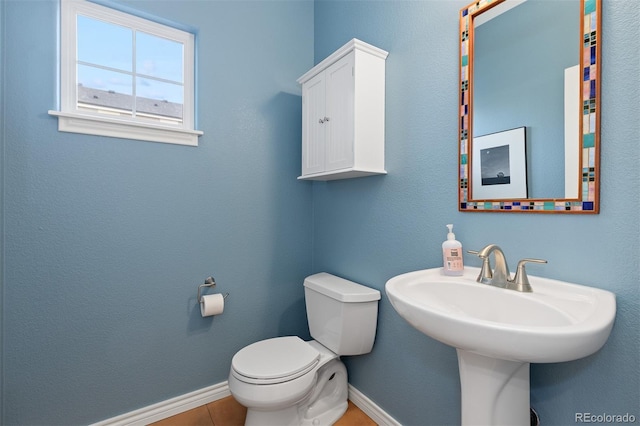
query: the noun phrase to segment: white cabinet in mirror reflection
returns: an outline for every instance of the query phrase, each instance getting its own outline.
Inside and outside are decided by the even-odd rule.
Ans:
[[[385,63],[387,52],[356,39],[352,39],[297,80],[302,86],[302,175],[297,179],[318,180],[329,180],[359,177],[386,173],[384,166],[385,108]]]

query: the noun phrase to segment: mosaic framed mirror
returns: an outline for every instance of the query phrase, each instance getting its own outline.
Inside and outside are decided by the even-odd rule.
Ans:
[[[459,170],[459,210],[465,212],[497,212],[597,214],[599,210],[600,152],[600,116],[601,0],[479,0],[460,10]],[[524,153],[508,153],[519,142],[508,140],[479,148],[487,140],[501,141],[515,129],[524,129]],[[508,186],[524,175],[525,189],[517,192],[508,190]]]

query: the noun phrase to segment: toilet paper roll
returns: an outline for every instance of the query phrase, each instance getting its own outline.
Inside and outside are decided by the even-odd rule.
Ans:
[[[202,318],[203,317],[222,314],[224,309],[224,298],[222,294],[209,294],[201,297],[200,305]]]

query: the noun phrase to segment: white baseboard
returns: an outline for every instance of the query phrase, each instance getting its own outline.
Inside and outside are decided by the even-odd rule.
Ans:
[[[401,426],[401,423],[397,422],[394,418],[389,415],[370,399],[365,395],[349,384],[349,400],[359,408],[376,423],[381,426]]]
[[[92,426],[144,426],[150,423],[155,422],[226,397],[231,395],[228,386],[228,381],[223,382],[161,402],[93,424]]]
[[[226,397],[231,395],[227,381],[192,392],[127,413],[95,423],[89,426],[144,426],[149,424]],[[375,422],[382,426],[402,426],[398,422],[386,413],[371,400],[355,388],[349,384],[349,399]]]

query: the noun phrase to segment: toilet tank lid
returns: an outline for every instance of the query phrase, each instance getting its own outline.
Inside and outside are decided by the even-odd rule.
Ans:
[[[375,301],[380,299],[381,295],[379,291],[365,286],[336,276],[328,273],[322,272],[307,277],[304,282],[304,286],[341,302],[350,303]]]

